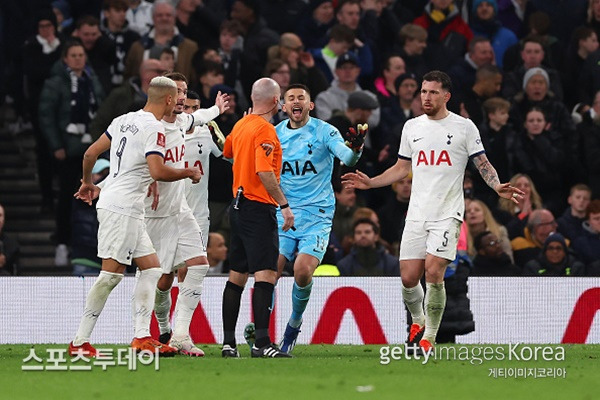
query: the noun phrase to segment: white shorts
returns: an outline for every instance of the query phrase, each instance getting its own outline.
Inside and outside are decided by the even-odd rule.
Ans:
[[[455,260],[461,223],[458,219],[453,218],[449,218],[439,221],[411,221],[407,220],[404,229],[400,246],[400,260],[421,259],[425,259],[427,254],[429,254],[452,261]]]
[[[208,213],[204,213],[200,214],[195,213],[193,214],[200,228],[200,230],[202,234],[203,243],[203,247],[206,248],[207,246],[207,242],[209,234],[209,230],[210,222],[209,215]]]
[[[190,211],[180,213],[176,215],[162,218],[147,218],[146,222],[149,236],[156,248],[162,270],[164,274],[168,274],[174,271],[185,261],[197,257],[206,256],[206,250],[203,244],[202,234],[198,225],[195,219]]]
[[[98,238],[98,257],[102,259],[113,259],[124,265],[131,265],[133,259],[156,253],[151,240],[146,230],[146,226],[143,220],[120,214],[104,209],[97,209],[97,215],[99,223]]]

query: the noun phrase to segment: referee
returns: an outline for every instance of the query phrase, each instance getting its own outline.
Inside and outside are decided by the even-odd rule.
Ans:
[[[271,78],[262,78],[253,83],[251,96],[252,108],[249,114],[236,123],[224,146],[223,157],[233,159],[233,204],[230,211],[231,231],[231,238],[229,258],[231,269],[223,294],[222,314],[224,333],[222,357],[240,357],[236,346],[235,329],[239,313],[241,296],[250,272],[254,274],[255,281],[252,299],[252,307],[255,326],[255,342],[251,350],[251,357],[279,358],[292,356],[279,350],[270,340],[268,330],[274,286],[277,276],[277,263],[279,251],[278,230],[276,215],[278,204],[284,219],[283,231],[287,231],[294,226],[294,216],[284,195],[279,186],[279,181],[282,162],[282,149],[274,127],[268,122],[279,110],[280,86]]]

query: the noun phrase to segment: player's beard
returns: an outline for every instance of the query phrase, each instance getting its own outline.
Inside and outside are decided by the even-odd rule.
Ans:
[[[437,115],[441,108],[442,107],[438,106],[437,107],[432,104],[430,109],[425,108],[425,107],[426,106],[422,105],[423,112],[428,116],[433,116]]]

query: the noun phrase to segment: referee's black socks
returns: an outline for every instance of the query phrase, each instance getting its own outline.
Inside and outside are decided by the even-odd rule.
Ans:
[[[227,344],[234,348],[236,347],[235,330],[239,313],[241,297],[244,287],[235,284],[229,281],[227,281],[223,294],[222,315],[224,334],[223,344]]]
[[[271,312],[271,307],[273,298],[274,285],[268,282],[255,282],[252,300],[253,311],[255,327],[255,345],[258,349],[271,343],[268,330]]]

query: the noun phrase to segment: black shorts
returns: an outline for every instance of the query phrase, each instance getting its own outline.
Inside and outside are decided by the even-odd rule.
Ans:
[[[241,273],[253,273],[263,270],[270,270],[277,271],[277,263],[279,252],[279,245],[278,228],[276,216],[276,206],[246,199],[242,196],[236,209],[232,206],[230,210],[231,236],[229,258],[229,263],[231,270]]]

